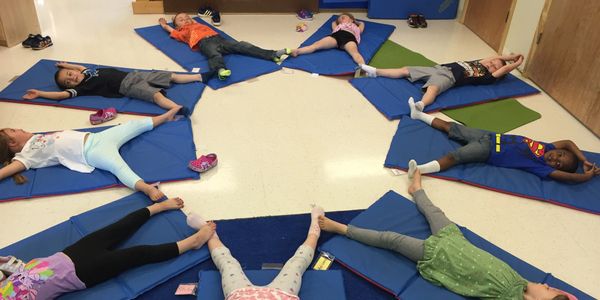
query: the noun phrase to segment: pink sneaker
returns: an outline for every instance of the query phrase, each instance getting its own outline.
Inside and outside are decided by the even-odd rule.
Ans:
[[[95,113],[90,115],[90,121],[92,125],[95,125],[103,123],[109,121],[117,117],[117,112],[115,108],[113,107],[108,107],[110,108],[102,109],[100,110]]]
[[[217,155],[213,153],[207,155],[203,155],[199,158],[195,160],[190,161],[188,165],[189,168],[195,171],[200,173],[205,172],[211,169],[216,166],[218,162]]]

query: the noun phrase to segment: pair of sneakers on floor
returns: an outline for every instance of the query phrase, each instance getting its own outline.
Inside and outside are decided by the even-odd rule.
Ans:
[[[40,34],[29,34],[28,38],[21,43],[23,47],[28,48],[30,48],[34,50],[40,50],[44,49],[53,45],[53,43],[50,37],[48,36],[44,37]]]
[[[208,6],[204,6],[206,7],[201,7],[198,11],[198,16],[201,17],[206,17],[206,18],[210,17],[212,25],[216,26],[220,26],[221,25],[221,21],[220,12]]]

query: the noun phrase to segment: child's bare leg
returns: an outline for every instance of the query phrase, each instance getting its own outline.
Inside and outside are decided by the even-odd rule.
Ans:
[[[159,92],[158,92],[154,94],[153,99],[155,104],[164,109],[171,110],[169,109],[177,108],[181,108],[181,105],[177,104]]]
[[[435,100],[439,92],[439,87],[434,85],[430,85],[432,86],[428,86],[426,91],[423,96],[421,100],[422,106],[417,102],[417,105],[421,111],[423,110],[425,106],[432,104]]]
[[[333,38],[329,36],[327,36],[311,45],[300,48],[299,48],[292,50],[292,51],[291,55],[295,57],[296,56],[304,54],[312,53],[318,50],[336,48],[337,46],[337,41]]]
[[[446,132],[444,133],[449,133],[452,122],[448,122],[438,118],[434,118],[431,124],[432,127],[441,131]]]
[[[180,74],[172,73],[171,77],[171,81],[177,83],[184,83],[197,82],[201,82],[202,80],[201,74]]]
[[[147,208],[150,212],[150,216],[152,216],[161,212],[171,210],[184,208],[184,204],[183,200],[177,197],[175,198],[170,198],[164,201],[159,203],[155,203],[147,207]]]
[[[160,115],[152,117],[153,127],[155,128],[160,125],[168,121],[172,121],[177,113],[182,107],[183,106],[178,105],[175,107],[170,109],[166,112]]]
[[[349,42],[344,45],[344,49],[348,52],[353,59],[355,63],[357,63],[360,67],[360,65],[364,65],[365,63],[364,59],[360,53],[359,53],[357,44],[354,42]]]
[[[135,184],[135,190],[140,191],[147,195],[151,200],[156,202],[157,201],[164,197],[164,193],[163,193],[154,186],[148,184],[142,180],[138,180]]]
[[[216,224],[211,221],[203,225],[200,230],[191,236],[178,242],[177,243],[180,255],[192,249],[198,249],[204,245],[213,235],[216,229]]]

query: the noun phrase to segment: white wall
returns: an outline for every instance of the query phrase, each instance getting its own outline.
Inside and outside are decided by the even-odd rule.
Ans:
[[[546,0],[517,0],[515,8],[505,43],[502,53],[506,54],[513,53],[519,53],[523,54],[526,60],[531,47],[545,1]],[[520,71],[524,68],[525,62],[519,67]]]

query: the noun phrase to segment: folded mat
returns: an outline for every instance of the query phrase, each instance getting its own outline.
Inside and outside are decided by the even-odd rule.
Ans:
[[[468,184],[500,192],[543,201],[600,215],[600,203],[597,199],[600,194],[600,176],[596,176],[587,182],[576,184],[564,183],[548,179],[542,179],[535,175],[522,170],[498,167],[481,163],[470,163],[456,166],[442,172],[427,175],[444,179],[459,181]],[[407,169],[409,159],[414,159],[419,163],[424,163],[436,159],[461,146],[461,145],[449,139],[446,134],[431,127],[420,121],[411,119],[405,116],[401,120],[396,133],[392,141],[385,163],[385,167]],[[600,164],[600,154],[596,153],[583,151],[588,160]]]
[[[297,57],[289,57],[281,64],[285,67],[302,70],[323,75],[345,75],[353,73],[357,65],[346,51],[334,48],[335,49],[320,50],[310,54],[301,55]],[[394,31],[395,26],[367,21],[359,20],[365,23],[365,27],[364,31],[361,35],[361,41],[358,48],[365,61],[368,62],[382,45]],[[299,47],[308,46],[332,33],[331,23],[337,19],[338,15],[333,15],[312,35],[304,42]]]
[[[412,83],[405,79],[396,79],[381,77],[374,78],[356,78],[349,81],[358,90],[383,114],[389,119],[398,119],[402,116],[410,113],[407,101],[410,96],[420,100],[422,96],[421,88],[425,82],[419,81]],[[429,112],[464,106],[511,97],[540,93],[537,89],[509,73],[505,78],[492,85],[469,85],[451,88],[439,95],[434,103],[426,107],[424,111]],[[375,66],[381,68],[398,68],[406,66],[431,66],[435,63],[421,55],[392,42],[387,42],[373,59]]]
[[[0,101],[51,106],[90,110],[97,110],[109,107],[115,107],[118,112],[122,113],[148,115],[158,115],[167,111],[153,103],[138,99],[126,97],[118,98],[108,98],[100,96],[80,96],[59,101],[42,98],[38,98],[33,100],[24,100],[22,97],[28,89],[38,89],[44,91],[61,91],[54,81],[54,74],[58,70],[55,65],[58,61],[42,59],[20,76],[8,86],[0,92]],[[196,104],[199,100],[203,92],[205,85],[201,83],[176,84],[172,84],[170,88],[165,89],[168,97],[175,102],[187,108],[192,112]],[[75,63],[92,68],[111,67],[108,66],[80,63]],[[120,70],[130,72],[137,69],[114,67]],[[149,70],[137,70],[139,71],[151,71]]]
[[[187,44],[176,40],[170,37],[168,33],[159,25],[149,26],[150,27],[136,28],[135,30],[139,35],[165,54],[185,69],[191,71],[195,68],[200,68],[201,72],[209,71],[208,59],[197,51],[191,50]],[[244,55],[234,54],[224,56],[225,64],[232,72],[231,76],[224,80],[219,80],[216,76],[207,83],[212,89],[218,89],[235,83],[240,82],[281,69],[279,65],[274,62]],[[204,21],[198,18],[193,18],[197,21],[212,28],[222,36],[227,39],[235,40],[230,36]]]
[[[153,203],[143,194],[139,192],[73,217],[68,220],[4,248],[0,250],[0,256],[13,255],[25,261],[35,258],[46,257],[64,249],[88,234],[115,222],[124,216],[140,208],[147,206]],[[207,248],[204,247],[198,250],[193,250],[170,260],[158,263],[145,265],[125,272],[116,277],[91,288],[63,295],[60,299],[132,299],[157,285],[199,263],[206,260],[210,257]],[[142,226],[139,230],[118,247],[125,248],[140,245],[153,245],[178,241],[192,235],[196,231],[186,225],[186,218],[181,210],[171,210],[154,216]]]
[[[336,257],[336,261],[342,264],[366,279],[400,299],[465,299],[460,296],[441,287],[433,285],[422,278],[417,271],[415,263],[397,253],[379,248],[368,246],[341,236],[336,236],[323,244],[319,250],[330,252]],[[417,209],[414,203],[393,191],[389,191],[365,211],[352,220],[350,224],[368,229],[392,231],[423,239],[428,237],[432,234],[425,218]],[[552,284],[557,287],[576,296],[581,300],[594,298],[540,270],[492,244],[464,227],[460,228],[466,238],[476,246],[490,253],[505,262],[526,279],[530,281]]]
[[[190,160],[195,159],[195,148],[190,121],[186,118],[178,121],[166,123],[131,140],[120,148],[121,155],[135,173],[147,182],[170,181],[199,178],[199,173],[189,170],[187,165]],[[23,173],[29,181],[22,185],[17,185],[10,177],[0,181],[0,202],[4,201],[76,193],[118,186],[122,186],[119,180],[111,173],[107,171],[96,169],[91,173],[83,173],[72,171],[65,167],[60,165],[36,169],[31,169]],[[110,127],[79,129],[89,132],[99,132]]]
[[[505,99],[503,100],[495,101],[482,104],[454,109],[443,110],[442,113],[467,126],[500,133],[505,133],[526,124],[541,118],[541,114],[530,109],[524,106],[515,99]]]
[[[305,239],[310,220],[310,214],[275,216],[217,221],[219,234],[220,237],[240,263],[244,269],[254,270],[261,269],[264,263],[285,263],[295,252],[298,247]],[[370,284],[355,274],[337,264],[332,264],[331,269],[341,270],[343,274],[346,298],[350,300],[379,299],[385,299],[389,297],[387,293]],[[198,271],[216,270],[212,260],[208,260],[173,278],[142,295],[137,299],[168,299],[172,296],[174,291],[181,282],[198,282]],[[340,221],[348,223],[363,210],[353,210],[349,211],[329,212],[328,216]],[[322,231],[319,243],[327,240],[335,235]],[[178,298],[191,300],[197,298],[190,296],[179,296]]]
[[[342,300],[346,299],[343,281],[342,274],[339,270],[325,271],[318,271],[308,270],[303,274],[301,288],[298,296],[303,300],[314,300],[329,299]],[[221,274],[217,271],[201,271],[199,274],[199,281],[197,295],[197,300],[223,300],[224,298],[221,282]],[[262,286],[269,284],[278,274],[280,270],[245,270],[245,273],[250,281],[255,285]]]

